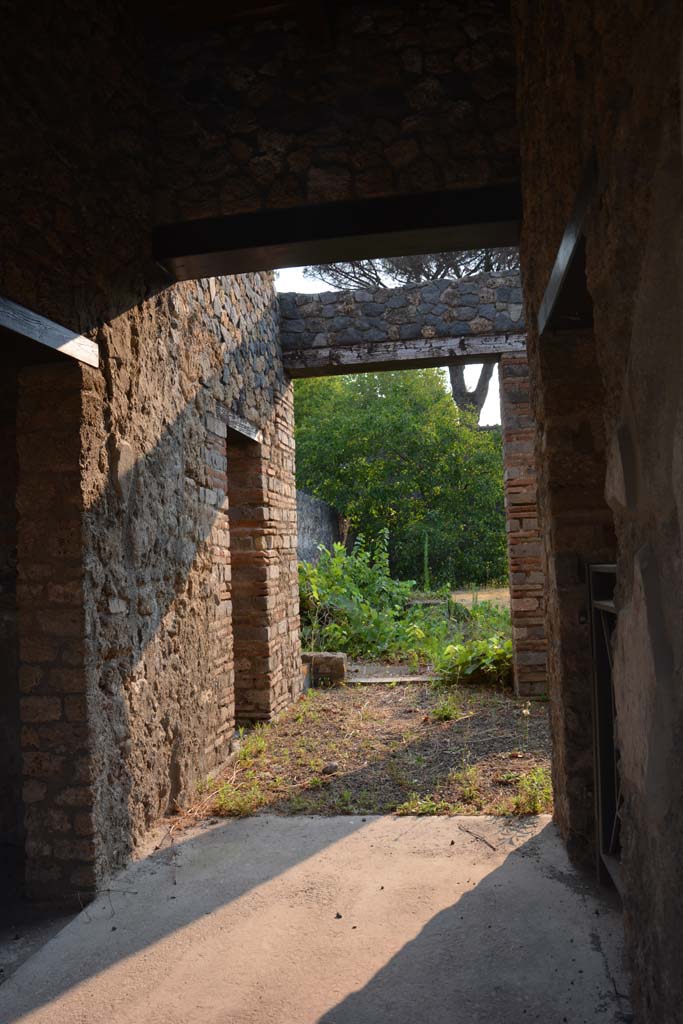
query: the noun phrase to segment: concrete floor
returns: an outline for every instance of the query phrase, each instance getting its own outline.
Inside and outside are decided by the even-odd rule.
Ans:
[[[39,907],[26,901],[21,895],[23,868],[19,854],[19,842],[15,839],[10,842],[0,844],[0,986],[4,983],[19,966],[47,942],[75,917],[75,913],[64,912],[54,908]],[[1,1016],[0,1024],[4,1024]]]
[[[629,1019],[626,982],[621,965],[621,926],[618,908],[571,867],[549,819],[348,817],[320,818],[260,816],[204,828],[130,867],[88,908],[21,966],[0,989],[0,1022],[42,1024],[367,1024],[527,1024],[533,1020],[549,1024],[608,1024]]]

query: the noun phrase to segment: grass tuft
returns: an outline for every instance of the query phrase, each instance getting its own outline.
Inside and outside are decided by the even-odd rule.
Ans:
[[[422,796],[413,792],[406,801],[397,807],[395,813],[402,816],[411,815],[425,816],[432,815],[451,815],[463,812],[463,808],[458,804],[454,804],[441,799],[435,799],[430,796]]]
[[[450,695],[435,705],[431,712],[431,716],[433,720],[443,722],[456,720],[461,716],[462,712],[460,701],[456,695]]]
[[[553,798],[550,771],[545,767],[539,766],[520,776],[517,785],[517,792],[513,800],[512,813],[519,816],[532,815],[551,812]]]
[[[230,817],[244,817],[252,814],[265,803],[266,797],[258,783],[252,781],[246,786],[239,787],[227,782],[219,788],[216,800],[216,809],[219,814]]]

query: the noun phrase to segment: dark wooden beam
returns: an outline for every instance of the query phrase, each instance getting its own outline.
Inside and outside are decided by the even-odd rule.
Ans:
[[[68,356],[94,367],[99,367],[99,348],[97,343],[61,325],[10,300],[0,297],[0,325],[16,334],[30,339]]]
[[[587,286],[585,268],[585,240],[583,232],[587,216],[598,190],[597,164],[593,156],[584,174],[570,218],[562,238],[539,310],[537,321],[539,336],[547,330],[583,329],[593,325],[592,302]]]
[[[367,343],[352,343],[321,348],[310,347],[282,352],[285,371],[294,379],[379,371],[393,370],[496,361],[504,354],[526,351],[526,334],[499,334],[495,335],[471,335],[448,338],[421,339]]]
[[[262,431],[247,420],[230,412],[227,417],[227,427],[228,431],[239,436],[239,437],[259,444],[263,442],[263,436]]]
[[[154,0],[146,5],[141,17],[147,31],[163,36],[196,36],[218,31],[223,31],[245,23],[265,19],[299,15],[299,4],[294,0],[242,0],[238,3],[226,3],[222,0],[208,0],[203,4],[201,18],[188,18],[187,5],[179,0]]]
[[[478,189],[331,203],[205,219],[160,226],[154,232],[155,259],[178,280],[182,280],[320,263],[518,244],[521,201],[518,185],[509,184]]]

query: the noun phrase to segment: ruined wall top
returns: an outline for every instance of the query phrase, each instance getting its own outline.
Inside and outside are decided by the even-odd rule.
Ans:
[[[491,334],[522,333],[525,329],[519,273],[483,274],[461,280],[436,281],[408,287],[331,291],[314,294],[280,293],[279,298],[282,348],[284,352],[310,347],[326,347],[366,342],[406,341],[422,339]]]

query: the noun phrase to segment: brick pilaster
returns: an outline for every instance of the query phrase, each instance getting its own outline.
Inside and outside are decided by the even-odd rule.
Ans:
[[[503,355],[499,364],[499,375],[503,440],[504,477],[513,635],[515,692],[520,696],[538,696],[547,693],[547,644],[545,628],[545,576],[537,510],[537,479],[535,459],[535,424],[531,413],[529,395],[529,371],[526,355]]]
[[[85,672],[81,478],[80,474],[81,368],[75,361],[27,368],[19,376],[17,423],[19,478],[17,493],[18,531],[18,584],[17,593],[20,660],[20,709],[23,768],[23,800],[25,808],[26,890],[33,899],[64,900],[77,892],[90,893],[96,885],[96,844],[92,820],[93,798]]]
[[[268,719],[286,706],[299,691],[301,678],[300,665],[297,562],[296,557],[296,497],[294,471],[293,412],[291,388],[278,400],[272,420],[265,426],[263,443],[254,443],[230,433],[227,439],[233,624],[235,659],[235,700],[237,720]]]

